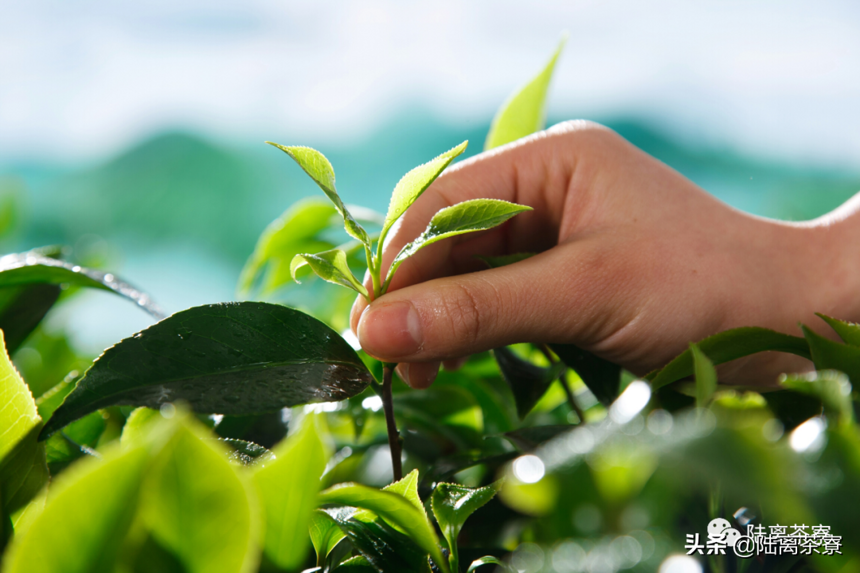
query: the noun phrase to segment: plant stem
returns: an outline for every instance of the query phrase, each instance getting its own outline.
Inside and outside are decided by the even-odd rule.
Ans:
[[[568,403],[571,409],[578,417],[581,424],[585,422],[584,413],[577,403],[567,380],[567,368],[563,368],[559,374],[558,380],[562,387],[566,395]],[[540,344],[537,346],[551,364],[555,364],[556,361],[547,345],[545,344]]]
[[[392,392],[392,375],[397,364],[383,363],[383,384],[382,393],[383,407],[386,420],[388,439],[391,456],[394,481],[399,481],[402,477],[401,444],[394,416]]]

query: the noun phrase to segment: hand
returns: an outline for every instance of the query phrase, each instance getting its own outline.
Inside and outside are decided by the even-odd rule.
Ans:
[[[584,121],[566,123],[461,163],[444,173],[408,211],[385,245],[382,269],[386,269],[401,247],[421,233],[434,213],[450,205],[473,198],[498,198],[534,207],[497,229],[444,241],[403,262],[386,294],[368,306],[360,296],[354,306],[350,322],[365,351],[384,360],[399,363],[402,376],[415,388],[431,384],[442,360],[449,364],[469,354],[517,342],[554,342],[575,344],[641,375],[668,362],[692,342],[726,329],[742,326],[762,326],[799,336],[798,320],[818,329],[817,311],[847,319],[857,318],[858,266],[840,252],[842,245],[857,244],[852,204],[812,223],[786,223],[750,216],[723,204],[668,167],[639,150],[608,129]],[[765,353],[722,366],[721,381],[739,384],[774,384],[779,373],[809,369],[809,362],[791,355]],[[498,255],[536,251],[536,257],[491,271],[474,255]]]

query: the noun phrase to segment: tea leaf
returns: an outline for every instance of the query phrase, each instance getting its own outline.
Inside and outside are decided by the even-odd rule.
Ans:
[[[346,253],[339,248],[314,254],[302,253],[295,255],[290,265],[290,270],[293,280],[300,282],[296,277],[297,270],[305,265],[309,265],[316,274],[328,282],[352,289],[367,298],[369,294],[363,284],[356,279],[349,268]]]
[[[29,252],[5,255],[0,260],[0,288],[22,285],[43,284],[67,284],[109,291],[117,294],[134,302],[157,319],[164,318],[164,313],[152,300],[149,296],[128,284],[118,279],[112,274],[85,268],[63,261],[43,255],[38,250]]]
[[[817,370],[837,370],[846,374],[854,384],[860,384],[860,347],[841,343],[830,340],[818,334],[804,325],[800,325],[811,352],[811,358]]]
[[[36,404],[27,385],[20,376],[3,347],[0,357],[0,444],[0,491],[3,513],[12,516],[13,523],[17,518],[17,511],[25,506],[47,482],[48,477],[44,447],[36,441],[41,420]],[[3,332],[0,330],[0,348],[4,342]]]
[[[696,407],[701,408],[706,407],[717,387],[717,376],[713,364],[703,352],[699,348],[696,344],[690,343],[690,349],[693,359],[696,388],[695,393],[696,403]]]
[[[487,230],[502,224],[514,216],[525,211],[531,211],[533,208],[495,199],[476,199],[463,202],[440,210],[432,218],[426,229],[418,238],[404,246],[392,262],[386,281],[385,291],[399,265],[406,259],[425,247],[441,240],[463,234],[473,232]]]
[[[538,402],[558,376],[563,365],[559,362],[550,368],[542,368],[520,357],[507,347],[501,347],[492,351],[503,377],[510,387],[514,397],[519,418],[523,419]]]
[[[344,561],[333,570],[333,573],[378,573],[377,569],[371,565],[367,558],[362,555],[358,555]]]
[[[721,364],[739,358],[760,352],[769,351],[785,352],[811,359],[809,347],[804,339],[759,327],[743,327],[725,331],[706,338],[696,344],[705,353],[714,364]],[[657,389],[688,376],[694,373],[692,354],[689,348],[660,370],[650,373],[645,378],[651,382],[652,389]]]
[[[431,504],[432,510],[447,542],[450,554],[449,560],[452,571],[459,571],[459,563],[457,539],[462,528],[469,516],[492,499],[496,494],[502,482],[497,482],[486,487],[470,488],[458,484],[444,483],[438,484],[431,495]]]
[[[60,285],[52,284],[28,284],[2,288],[0,288],[0,329],[4,332],[6,348],[9,353],[14,353],[29,335],[38,325],[60,296],[61,290]]]
[[[549,346],[568,367],[574,370],[595,397],[604,405],[609,405],[618,397],[620,383],[621,367],[575,346],[568,344],[550,344]]]
[[[320,489],[320,480],[330,454],[329,449],[318,432],[314,416],[308,416],[304,420],[301,430],[280,443],[274,452],[275,459],[257,467],[253,479],[259,491],[265,513],[266,528],[264,550],[269,559],[281,568],[291,570],[302,564],[308,549],[308,527],[311,522],[311,516],[317,504],[317,495]]]
[[[26,529],[14,538],[10,551],[4,558],[3,573],[52,573],[58,571],[73,573],[87,573],[93,571],[112,571],[115,558],[135,513],[142,470],[147,457],[143,447],[119,452],[115,450],[101,459],[89,458],[77,464],[56,479],[52,485],[48,501],[43,510]]]
[[[147,473],[147,478],[142,489],[141,509],[143,518],[157,540],[180,560],[188,573],[247,572],[256,571],[257,551],[257,520],[248,487],[228,461],[225,449],[213,440],[205,440],[197,435],[198,430],[181,419],[176,425],[168,441],[158,453]]]
[[[823,404],[825,413],[840,424],[851,424],[854,420],[854,413],[851,396],[852,387],[846,375],[833,369],[805,374],[791,374],[781,376],[780,381],[782,387],[817,398]]]
[[[492,149],[519,139],[544,128],[546,100],[547,93],[557,59],[567,40],[566,34],[562,39],[549,61],[541,71],[524,86],[515,92],[501,107],[494,118],[485,143],[485,150]]]
[[[393,191],[388,211],[384,221],[379,241],[383,242],[390,228],[406,211],[454,159],[465,151],[469,141],[464,142],[424,164],[413,169],[401,178]]]
[[[338,522],[354,548],[358,550],[375,571],[382,573],[396,572],[401,573],[427,573],[430,568],[427,560],[426,551],[422,551],[413,540],[397,531],[381,520],[366,522],[351,519]],[[337,571],[366,571],[358,562],[342,568],[338,566]]]
[[[310,538],[317,555],[317,562],[318,566],[323,566],[326,558],[334,548],[345,536],[335,519],[326,512],[322,510],[314,510],[311,515],[309,527]]]
[[[425,516],[408,500],[399,494],[375,489],[355,483],[344,483],[332,487],[320,493],[320,502],[345,505],[368,510],[376,514],[392,525],[405,532],[423,550],[428,553],[440,568],[447,573],[448,568],[437,543],[437,537]]]
[[[860,346],[860,324],[854,323],[833,318],[820,313],[815,313],[822,319],[834,330],[845,343],[854,346]]]
[[[477,570],[481,565],[495,565],[501,568],[504,573],[510,573],[516,571],[497,558],[492,556],[484,556],[472,562],[468,568],[467,573],[471,573]]]
[[[366,232],[350,213],[336,191],[334,170],[331,164],[323,154],[311,148],[298,146],[289,147],[271,142],[265,142],[280,149],[289,155],[317,184],[331,201],[344,220],[344,225],[348,234],[369,247],[370,242]]]
[[[177,313],[106,350],[94,363],[42,430],[42,439],[74,420],[98,409],[111,405],[129,405],[156,408],[167,402],[184,401],[197,412],[239,415],[271,412],[299,404],[342,400],[359,393],[371,382],[372,376],[354,350],[334,331],[318,320],[294,309],[268,303],[243,302],[199,306]]]
[[[277,219],[268,225],[258,240],[254,250],[242,270],[237,288],[239,298],[245,298],[249,295],[258,276],[266,268],[266,273],[262,282],[261,291],[264,295],[273,291],[282,285],[279,269],[287,269],[294,256],[302,252],[315,252],[333,248],[334,244],[320,238],[320,233],[329,228],[332,220],[337,214],[336,208],[322,198],[313,197],[301,200],[292,206]]]

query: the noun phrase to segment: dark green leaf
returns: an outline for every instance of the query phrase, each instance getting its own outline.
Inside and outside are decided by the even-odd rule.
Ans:
[[[429,570],[426,553],[420,548],[408,537],[397,531],[381,520],[366,522],[354,520],[340,521],[340,525],[355,549],[359,551],[378,573],[425,573]]]
[[[604,405],[610,405],[619,394],[621,370],[620,366],[596,356],[573,345],[565,344],[549,344],[550,347],[566,365],[577,373],[583,382],[597,399]]]
[[[363,555],[359,555],[346,560],[334,569],[332,573],[376,573],[377,571]]]
[[[810,359],[809,347],[804,339],[759,327],[743,327],[725,331],[706,338],[698,343],[700,350],[705,353],[714,364],[721,364],[739,358],[760,352],[769,351],[786,352]],[[689,348],[660,370],[649,374],[646,378],[651,381],[652,388],[656,389],[694,374],[692,355]]]
[[[812,398],[808,395],[790,390],[779,390],[781,391],[766,392],[762,394],[770,409],[783,425],[786,433],[812,417],[822,413],[822,404],[820,400]]]
[[[424,164],[413,169],[405,175],[397,184],[392,194],[388,211],[384,221],[379,241],[384,242],[385,237],[391,227],[406,211],[454,159],[465,151],[469,141],[464,142]]]
[[[362,391],[372,381],[372,376],[350,345],[323,323],[294,309],[266,303],[242,302],[195,307],[178,313],[119,343],[102,354],[47,423],[41,434],[43,438],[83,415],[110,405],[130,405],[157,408],[167,402],[184,401],[197,412],[238,415],[269,412],[304,403],[343,400]]]
[[[557,59],[567,40],[564,36],[549,61],[540,73],[506,100],[495,116],[485,143],[485,151],[514,141],[542,129],[545,124],[545,116],[546,98],[549,85]]]
[[[111,571],[117,552],[134,516],[142,472],[147,456],[142,447],[120,451],[113,451],[102,459],[90,458],[77,464],[52,483],[50,499],[44,509],[21,535],[15,537],[11,548],[4,560],[4,573],[37,573]]]
[[[517,253],[515,254],[496,256],[483,256],[477,255],[476,257],[487,264],[491,268],[497,268],[525,260],[535,255],[535,253]]]
[[[462,202],[438,211],[432,218],[424,232],[417,238],[403,247],[393,260],[386,279],[386,288],[400,264],[421,249],[434,243],[448,238],[471,232],[487,230],[502,224],[519,213],[532,210],[533,208],[495,199],[477,199]]]
[[[845,343],[854,346],[860,346],[860,324],[841,320],[830,317],[820,313],[815,313],[821,318],[834,330]]]
[[[349,268],[346,253],[338,248],[313,254],[303,253],[297,254],[293,259],[290,265],[291,276],[297,283],[296,271],[304,265],[309,265],[314,272],[323,279],[329,282],[352,289],[367,298],[368,294],[366,289],[362,283],[356,279]]]
[[[164,423],[172,432],[167,443],[160,450],[148,471],[141,502],[142,518],[158,541],[180,560],[188,573],[249,572],[256,564],[258,556],[258,528],[251,502],[252,496],[248,486],[228,461],[226,451],[216,441],[203,439],[204,433],[192,425],[192,421],[179,414],[175,419]]]
[[[823,337],[804,325],[801,325],[805,337],[811,351],[811,358],[817,370],[837,370],[846,374],[853,383],[860,384],[860,347],[836,342]]]
[[[501,484],[498,482],[489,486],[477,488],[469,488],[458,484],[444,483],[438,484],[431,495],[431,505],[433,513],[448,544],[450,554],[449,559],[451,571],[459,571],[459,562],[457,540],[462,527],[469,516],[492,499],[496,494]]]
[[[253,478],[258,489],[264,510],[266,523],[264,551],[270,560],[283,569],[293,569],[302,564],[308,549],[308,526],[317,503],[316,497],[320,489],[320,479],[330,455],[329,449],[319,434],[315,417],[311,415],[305,418],[301,429],[281,443],[275,450],[275,460],[256,466]]]
[[[367,233],[349,212],[336,191],[334,169],[322,153],[311,148],[298,146],[289,147],[270,142],[265,142],[280,149],[289,155],[317,184],[324,192],[334,205],[338,212],[342,215],[347,233],[369,247],[370,243]]]
[[[514,396],[519,417],[523,419],[537,403],[557,377],[563,367],[562,363],[557,363],[550,368],[541,368],[518,356],[508,346],[492,350],[504,378],[508,383]]]
[[[355,483],[344,483],[332,487],[320,493],[320,502],[344,505],[369,510],[404,532],[423,550],[430,555],[440,568],[447,572],[447,563],[443,558],[437,543],[437,537],[425,516],[408,500],[399,494],[375,489]]]
[[[7,350],[12,354],[38,325],[57,300],[61,292],[61,286],[54,284],[31,284],[8,287],[0,289],[0,329],[4,332]]]
[[[274,454],[268,449],[258,444],[244,440],[228,438],[220,438],[218,441],[230,448],[229,460],[241,466],[253,466],[258,464],[269,463],[275,459]]]
[[[60,260],[42,255],[36,251],[5,255],[0,260],[0,288],[22,285],[41,284],[67,284],[111,291],[132,301],[159,320],[164,316],[163,311],[145,294],[117,278],[112,274],[85,268]]]
[[[696,407],[703,408],[707,406],[716,390],[717,384],[717,375],[714,367],[712,363],[696,344],[690,343],[690,349],[693,358],[696,389],[695,391],[696,403]]]
[[[413,392],[398,393],[394,397],[394,408],[397,415],[402,418],[406,427],[428,434],[435,434],[448,440],[458,447],[479,447],[482,441],[483,419],[481,409],[474,397],[466,389],[454,386],[434,386],[419,393]]]

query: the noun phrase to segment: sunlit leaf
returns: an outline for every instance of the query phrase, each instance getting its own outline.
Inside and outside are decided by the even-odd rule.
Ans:
[[[373,378],[351,346],[325,324],[299,311],[278,305],[254,302],[243,302],[200,306],[177,313],[106,350],[96,361],[42,430],[43,438],[81,416],[110,405],[130,405],[157,408],[166,402],[184,401],[197,412],[237,415],[271,412],[299,404],[342,400],[361,392]]]
[[[459,571],[459,556],[457,540],[463,525],[469,516],[492,499],[496,494],[502,483],[498,482],[489,486],[476,488],[469,488],[458,484],[444,483],[438,484],[431,495],[431,505],[433,513],[448,544],[450,554],[449,559],[450,566],[452,571]]]
[[[504,573],[509,573],[515,571],[502,561],[495,557],[491,556],[484,556],[472,562],[467,570],[467,573],[471,573],[475,571],[480,567],[484,565],[494,565],[500,567]]]
[[[366,557],[359,555],[346,560],[333,569],[333,573],[376,573],[378,570],[370,564]]]
[[[708,358],[699,348],[696,344],[690,343],[690,350],[693,358],[696,390],[695,389],[696,407],[701,408],[706,407],[717,388],[717,374],[712,362]]]
[[[549,346],[568,367],[574,370],[591,392],[602,404],[607,405],[611,404],[619,394],[621,370],[620,366],[570,344],[550,344]]]
[[[21,378],[5,351],[3,334],[0,330],[0,404],[0,490],[3,512],[12,516],[13,522],[17,519],[16,512],[27,504],[47,482],[47,472],[44,448],[36,440],[41,421],[36,404],[27,385]]]
[[[860,324],[841,320],[827,316],[821,313],[815,313],[822,319],[834,330],[845,343],[854,346],[860,346]]]
[[[542,368],[520,357],[508,347],[493,349],[493,353],[503,377],[508,383],[514,396],[519,417],[523,419],[539,401],[559,375],[564,365],[558,362],[550,368]]]
[[[697,343],[700,350],[705,353],[715,365],[760,352],[769,351],[785,352],[811,359],[809,347],[804,339],[759,327],[743,327],[725,331],[706,338]],[[692,354],[689,348],[660,370],[649,374],[646,378],[650,381],[653,389],[657,389],[688,376],[694,373]]]
[[[399,494],[375,489],[355,483],[347,483],[334,486],[320,493],[320,502],[344,505],[369,510],[404,532],[423,550],[428,553],[440,568],[447,572],[447,563],[443,558],[437,542],[436,534],[429,524],[425,516],[414,507],[412,503]]]
[[[545,122],[545,114],[547,92],[557,59],[567,40],[564,36],[549,61],[540,73],[506,100],[496,114],[487,137],[484,149],[488,150],[514,141],[544,128]]]
[[[335,547],[345,536],[343,532],[335,519],[325,511],[321,510],[316,510],[311,513],[309,527],[310,539],[317,555],[317,563],[319,567],[325,565],[325,560]]]
[[[249,487],[228,461],[225,449],[213,440],[203,440],[198,434],[198,430],[181,419],[176,425],[168,441],[158,453],[149,470],[142,491],[141,507],[144,520],[156,539],[179,559],[188,573],[240,573],[254,570],[258,559],[257,540],[257,518]]]
[[[434,243],[450,237],[472,232],[487,230],[502,224],[514,216],[525,211],[531,211],[533,208],[495,199],[475,199],[456,204],[438,211],[432,218],[424,232],[417,238],[403,247],[391,264],[386,281],[387,286],[400,264],[421,249]]]
[[[48,503],[21,535],[15,537],[12,547],[4,560],[3,573],[88,573],[96,571],[113,571],[112,565],[135,512],[143,466],[147,457],[144,448],[134,448],[122,452],[112,451],[102,459],[90,458],[75,465],[56,480],[52,485]]]
[[[314,416],[305,417],[301,430],[280,443],[274,451],[275,459],[257,467],[253,478],[259,492],[265,514],[266,527],[264,549],[267,556],[272,562],[285,569],[293,569],[302,564],[308,549],[308,526],[317,503],[317,495],[320,489],[320,479],[329,457],[329,449],[319,434]]]
[[[417,167],[408,172],[397,184],[392,194],[380,237],[380,241],[384,241],[386,235],[391,227],[406,211],[454,159],[465,151],[469,141],[464,142],[424,164]]]
[[[368,298],[367,291],[363,284],[355,278],[348,266],[346,253],[340,248],[313,254],[303,253],[297,254],[293,259],[290,265],[291,276],[297,283],[296,273],[299,268],[308,264],[314,272],[323,279],[329,282],[352,289]]]
[[[370,246],[370,242],[367,233],[349,212],[336,191],[334,169],[322,153],[311,148],[298,146],[288,147],[271,142],[267,143],[280,149],[289,155],[317,184],[324,192],[334,205],[338,212],[342,215],[347,233],[364,244]]]
[[[121,281],[112,274],[81,267],[68,262],[45,256],[36,251],[6,255],[0,258],[0,288],[20,285],[43,284],[65,284],[93,288],[113,292],[135,303],[157,319],[163,318],[164,313],[152,300],[149,296],[125,282]]]

